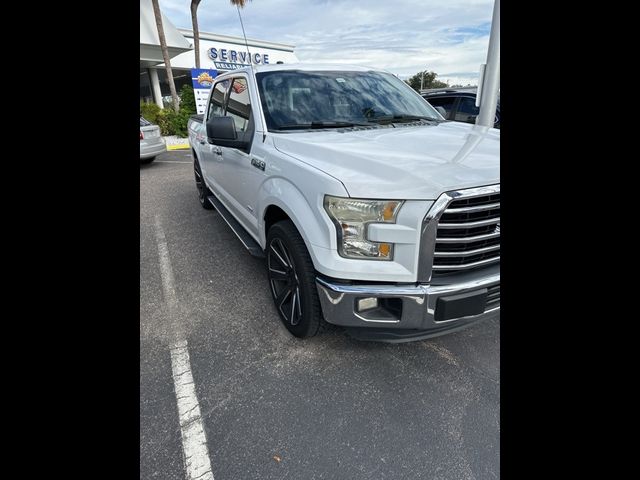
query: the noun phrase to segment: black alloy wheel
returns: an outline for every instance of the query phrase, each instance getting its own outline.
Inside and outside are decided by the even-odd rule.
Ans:
[[[298,325],[302,316],[302,308],[301,304],[299,280],[290,253],[279,238],[274,238],[269,247],[268,258],[269,279],[273,297],[280,314],[285,322],[293,326]]]
[[[270,288],[277,311],[285,327],[295,336],[300,338],[311,337],[324,330],[327,325],[323,318],[315,280],[316,272],[303,239],[293,223],[289,220],[283,220],[273,225],[269,230],[267,238],[266,259]]]

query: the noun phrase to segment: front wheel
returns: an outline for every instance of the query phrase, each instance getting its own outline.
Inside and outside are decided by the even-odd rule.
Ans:
[[[315,281],[315,270],[304,241],[293,223],[289,219],[274,224],[268,232],[266,254],[269,281],[272,295],[279,315],[284,325],[290,333],[299,338],[311,337],[323,330],[326,324],[323,319]]]

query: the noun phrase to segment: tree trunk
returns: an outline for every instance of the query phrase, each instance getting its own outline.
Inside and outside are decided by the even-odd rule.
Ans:
[[[199,4],[202,0],[192,0],[190,8],[191,10],[191,16],[194,39],[195,68],[200,69],[200,61],[199,38],[199,32],[197,16],[197,11]]]
[[[179,113],[179,102],[172,73],[169,54],[164,33],[160,9],[159,6],[159,0],[152,0],[153,9],[162,53],[164,61],[172,98],[174,110]]]

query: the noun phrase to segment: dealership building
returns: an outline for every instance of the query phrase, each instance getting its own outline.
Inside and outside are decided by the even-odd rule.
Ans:
[[[299,61],[294,53],[294,46],[248,38],[246,44],[243,37],[239,37],[207,33],[200,31],[200,68],[216,70],[218,74],[253,64],[257,65],[282,63],[295,63]],[[146,102],[154,102],[163,108],[163,99],[170,99],[170,93],[151,0],[140,0],[140,100]],[[163,26],[171,63],[173,77],[178,93],[183,85],[191,85],[191,69],[195,67],[195,56],[193,48],[194,38],[192,30],[177,28],[162,14]]]

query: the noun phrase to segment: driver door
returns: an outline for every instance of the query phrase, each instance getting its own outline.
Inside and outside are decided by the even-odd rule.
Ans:
[[[257,238],[257,219],[255,209],[255,201],[260,184],[259,179],[254,178],[256,173],[263,174],[252,163],[251,149],[255,132],[255,121],[252,112],[252,105],[248,79],[243,75],[239,75],[233,78],[226,105],[225,115],[234,119],[237,140],[248,142],[244,148],[221,147],[222,157],[219,180],[225,188],[228,196],[225,200],[225,206],[233,213],[235,217],[253,236]]]
[[[200,151],[201,155],[200,162],[204,177],[206,178],[207,183],[218,196],[227,196],[226,192],[219,180],[221,174],[222,152],[222,148],[211,143],[207,136],[206,129],[206,123],[208,119],[214,116],[223,116],[231,81],[228,79],[217,81],[213,86],[206,112],[202,135],[199,139],[200,143]]]

